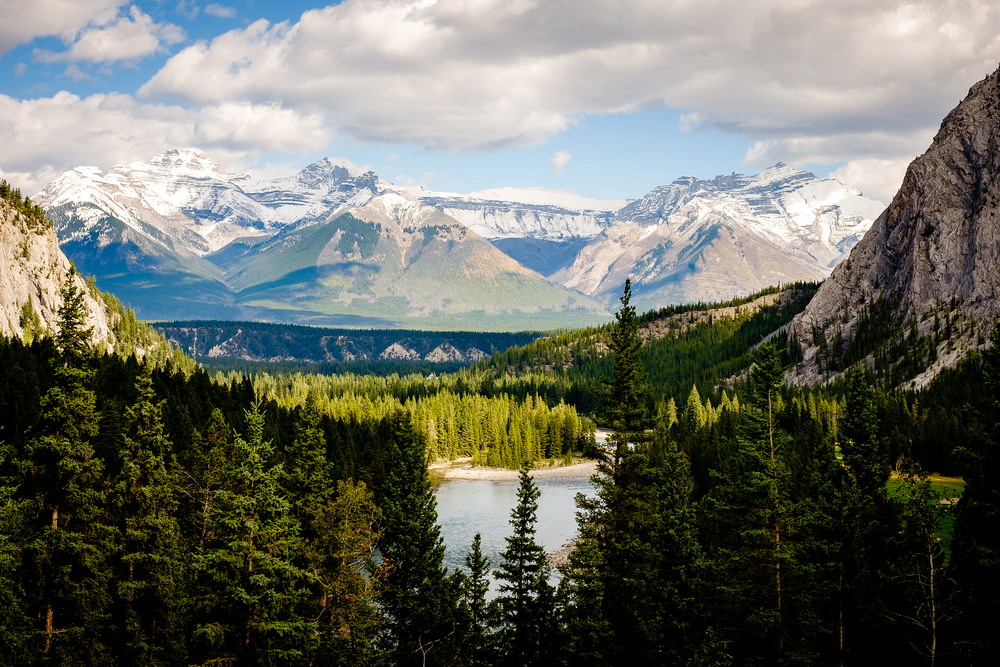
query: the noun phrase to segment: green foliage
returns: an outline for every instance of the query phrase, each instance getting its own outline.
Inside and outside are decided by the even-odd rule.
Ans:
[[[655,390],[650,400],[672,398],[682,401],[694,383],[705,393],[717,383],[739,374],[750,366],[753,346],[788,322],[805,307],[817,287],[813,284],[794,284],[786,287],[771,306],[752,307],[754,301],[775,292],[770,290],[724,304],[680,306],[634,316],[641,332],[651,331],[650,338],[642,345],[640,357],[648,382]],[[540,339],[534,343],[498,354],[481,365],[498,374],[522,375],[543,371],[567,383],[566,400],[585,413],[595,412],[601,392],[601,380],[611,376],[613,362],[607,351],[610,333],[615,324],[599,328],[580,329]],[[712,316],[709,311],[720,308],[729,309]]]
[[[491,565],[489,558],[483,554],[481,534],[477,532],[465,560],[465,565],[469,574],[460,574],[459,578],[461,594],[459,616],[464,628],[463,653],[469,665],[495,665],[495,652],[493,648],[493,618],[488,601]]]
[[[440,332],[394,329],[343,329],[270,323],[219,321],[178,321],[152,324],[157,331],[175,341],[188,354],[197,358],[208,367],[224,371],[235,370],[290,373],[307,372],[326,374],[341,372],[387,375],[401,370],[428,374],[453,371],[469,366],[474,361],[452,362],[422,361],[435,350],[444,345],[452,346],[464,354],[479,352],[486,355],[531,342],[542,334],[535,332]],[[420,360],[381,359],[380,355],[397,342],[419,355]],[[251,362],[241,359],[208,356],[210,350],[224,350],[230,344],[237,344],[242,353],[265,361]]]
[[[499,664],[521,666],[550,664],[558,655],[560,649],[554,615],[555,608],[554,591],[548,581],[550,570],[544,549],[534,540],[539,491],[529,475],[530,466],[525,465],[520,471],[516,505],[511,514],[512,534],[506,538],[506,543],[496,575],[500,581],[498,598],[495,602],[497,610],[497,629],[501,655]]]
[[[4,179],[0,179],[0,199],[20,214],[22,223],[30,231],[41,235],[52,228],[52,224],[46,217],[42,207],[34,203],[27,197],[22,195],[21,191]]]
[[[25,343],[29,345],[35,340],[46,334],[40,317],[35,310],[30,299],[27,299],[22,307],[18,325],[22,328],[22,337]]]
[[[455,649],[454,643],[458,592],[456,583],[449,578],[443,564],[444,547],[437,524],[436,504],[427,475],[427,460],[422,441],[410,427],[405,413],[397,412],[386,423],[389,447],[385,482],[377,497],[385,518],[381,542],[383,587],[379,599],[386,621],[386,643],[393,662],[399,665],[451,664]]]
[[[256,407],[246,413],[248,432],[245,439],[237,435],[233,442],[233,458],[222,467],[228,483],[215,491],[214,508],[209,520],[214,539],[204,545],[195,556],[193,564],[199,574],[193,595],[197,628],[193,634],[194,646],[193,653],[205,661],[230,661],[258,664],[293,664],[306,662],[317,632],[317,623],[297,613],[307,597],[310,577],[295,561],[302,548],[299,523],[292,515],[290,504],[279,483],[282,468],[270,464],[273,452],[272,445],[264,436],[263,414]]]
[[[341,230],[338,245],[338,249],[342,255],[348,256],[357,252],[365,259],[370,257],[378,241],[381,228],[379,224],[360,220],[349,214],[343,214],[334,220],[334,224]]]

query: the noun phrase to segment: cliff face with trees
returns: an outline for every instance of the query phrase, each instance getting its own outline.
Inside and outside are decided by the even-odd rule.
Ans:
[[[10,335],[31,337],[46,332],[55,331],[57,321],[57,312],[62,301],[60,294],[66,280],[70,281],[82,294],[87,304],[86,322],[93,333],[95,341],[107,341],[111,338],[108,313],[96,290],[91,289],[80,275],[70,274],[71,264],[60,249],[54,229],[41,210],[5,180],[0,185],[0,332]]]
[[[929,149],[909,166],[901,188],[884,213],[820,289],[813,300],[791,326],[792,339],[804,349],[804,362],[791,373],[796,382],[810,382],[839,373],[862,358],[887,378],[902,355],[893,347],[924,348],[922,362],[893,379],[894,386],[907,380],[924,387],[942,368],[952,366],[969,350],[984,346],[994,319],[1000,315],[1000,224],[1000,69],[972,87],[967,97],[945,118]]]

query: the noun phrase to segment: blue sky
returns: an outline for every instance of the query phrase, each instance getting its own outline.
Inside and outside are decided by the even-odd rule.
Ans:
[[[299,1],[101,0],[0,0],[0,173],[30,193],[80,163],[102,167],[146,159],[170,147],[197,146],[230,170],[288,174],[323,156],[344,157],[394,182],[456,193],[506,186],[568,190],[603,199],[634,198],[683,174],[706,178],[735,171],[752,173],[779,161],[838,178],[886,202],[895,191],[907,163],[927,147],[940,121],[974,83],[994,70],[1000,57],[1000,6],[983,0],[698,0],[348,0],[335,4]]]

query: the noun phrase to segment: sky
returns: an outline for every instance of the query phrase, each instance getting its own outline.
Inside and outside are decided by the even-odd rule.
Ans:
[[[0,0],[0,175],[32,194],[65,171],[79,165],[110,166],[144,160],[173,147],[198,147],[230,171],[282,177],[326,156],[345,158],[395,183],[460,194],[498,187],[561,189],[600,199],[636,198],[679,177],[758,172],[779,161],[843,181],[886,203],[898,188],[907,164],[926,149],[944,116],[964,97],[970,86],[996,69],[1000,58],[1000,4],[993,0],[346,0],[332,4],[302,0]]]

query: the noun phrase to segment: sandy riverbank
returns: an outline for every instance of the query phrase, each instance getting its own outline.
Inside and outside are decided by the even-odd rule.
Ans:
[[[518,471],[495,468],[479,467],[472,467],[470,458],[451,462],[432,464],[430,470],[432,474],[446,480],[470,480],[503,481],[516,480],[519,475]],[[597,460],[585,460],[580,462],[569,465],[547,466],[534,469],[530,473],[533,478],[540,479],[559,479],[590,478],[597,470]]]

